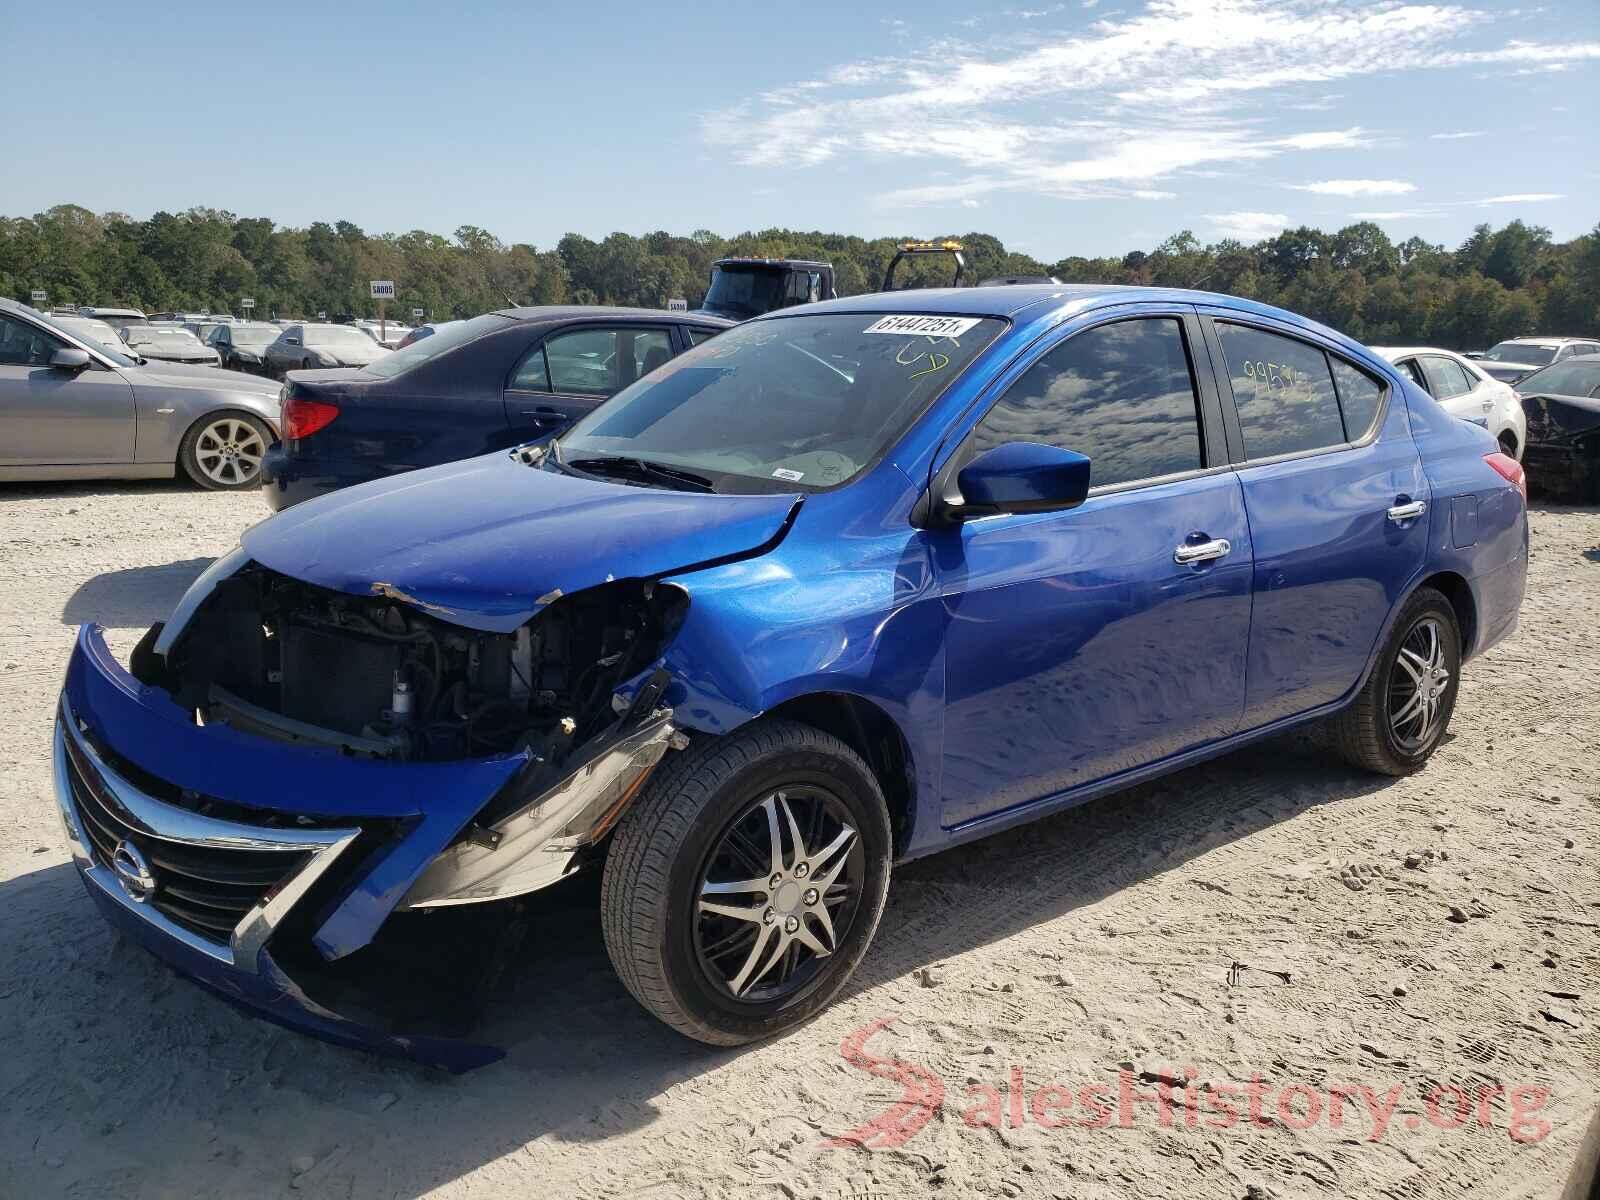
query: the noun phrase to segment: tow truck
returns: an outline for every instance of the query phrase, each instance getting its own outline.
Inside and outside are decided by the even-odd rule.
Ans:
[[[717,260],[712,265],[709,287],[699,312],[738,321],[747,320],[773,310],[837,297],[832,263],[785,258],[733,257]]]
[[[954,261],[954,276],[949,286],[960,287],[965,270],[964,247],[960,242],[948,239],[941,241],[917,241],[902,243],[886,269],[880,291],[887,292],[896,290],[894,280],[897,269],[903,261],[934,255],[949,255]],[[914,284],[903,284],[899,290],[922,285]]]

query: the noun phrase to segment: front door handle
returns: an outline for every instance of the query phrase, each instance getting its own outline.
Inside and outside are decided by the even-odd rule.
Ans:
[[[521,410],[521,415],[533,418],[540,423],[547,423],[568,420],[567,414],[559,410],[545,407]]]
[[[1426,502],[1421,500],[1399,503],[1387,509],[1387,517],[1389,521],[1399,524],[1421,516],[1426,510],[1427,506]]]
[[[1189,564],[1223,558],[1231,552],[1231,543],[1226,539],[1214,539],[1206,542],[1181,544],[1174,549],[1173,556],[1176,563]]]

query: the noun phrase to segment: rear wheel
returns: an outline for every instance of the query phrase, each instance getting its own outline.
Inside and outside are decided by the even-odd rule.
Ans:
[[[609,955],[625,985],[644,1007],[682,1034],[713,1045],[736,1045],[779,1033],[807,1020],[831,1001],[864,955],[882,912],[890,872],[891,836],[883,793],[867,765],[843,742],[814,728],[787,721],[761,721],[723,738],[700,741],[664,764],[620,824],[607,859],[602,888],[603,927]]]
[[[214,490],[240,490],[258,486],[261,480],[262,458],[272,438],[265,424],[255,417],[240,411],[209,414],[191,427],[181,443],[179,459],[186,473],[201,487]]]
[[[1419,771],[1440,743],[1450,721],[1459,686],[1462,642],[1460,628],[1450,602],[1436,589],[1424,586],[1408,599],[1369,679],[1352,704],[1330,722],[1335,746],[1354,764],[1382,774],[1401,776]]]

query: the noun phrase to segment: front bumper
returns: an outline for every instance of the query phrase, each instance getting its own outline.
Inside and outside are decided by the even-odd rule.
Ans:
[[[670,746],[682,742],[664,708],[594,739],[559,779],[528,752],[455,762],[391,763],[258,738],[221,725],[199,725],[163,691],[140,683],[112,658],[97,626],[83,626],[69,665],[54,737],[54,791],[62,822],[84,885],[105,917],[180,973],[273,1021],[336,1042],[466,1071],[502,1056],[495,1047],[396,1029],[393,1020],[347,1017],[316,998],[326,970],[370,944],[397,910],[472,904],[526,894],[568,877],[618,817]],[[492,799],[508,817],[469,841],[456,836]],[[405,956],[416,947],[400,933]]]

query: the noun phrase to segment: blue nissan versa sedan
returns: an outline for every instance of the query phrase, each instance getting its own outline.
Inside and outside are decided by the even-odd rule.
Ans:
[[[83,627],[67,674],[54,750],[58,802],[86,887],[107,918],[181,971],[276,1020],[332,1038],[465,1069],[500,1052],[345,1006],[344,966],[410,950],[418,911],[504,902],[597,867],[605,940],[620,978],[643,1006],[689,1038],[730,1046],[790,1028],[826,1006],[868,951],[894,864],[994,832],[1315,719],[1355,764],[1394,776],[1420,770],[1441,740],[1456,702],[1462,664],[1513,630],[1524,591],[1528,538],[1522,471],[1483,429],[1454,419],[1380,357],[1322,326],[1262,305],[1204,293],[1109,287],[1019,286],[865,296],[780,312],[730,329],[621,391],[554,441],[418,471],[317,498],[252,528],[120,667],[93,626]],[[404,968],[384,979],[390,999],[413,986]]]

